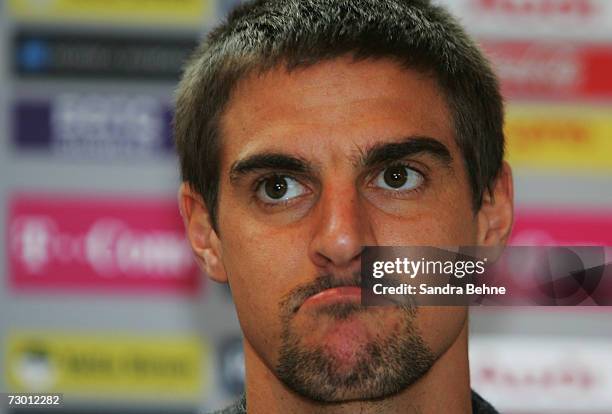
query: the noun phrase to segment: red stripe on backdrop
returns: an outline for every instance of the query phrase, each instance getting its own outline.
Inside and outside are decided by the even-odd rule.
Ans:
[[[135,293],[156,292],[179,293],[196,293],[202,280],[186,240],[176,201],[171,198],[132,198],[56,196],[29,194],[14,196],[10,201],[7,229],[9,276],[12,286],[19,289],[85,290],[95,293],[112,291]]]
[[[517,209],[510,245],[556,245],[560,246],[567,245],[591,245],[612,246],[612,210],[555,210],[540,208],[542,209]]]
[[[511,99],[553,99],[576,100],[612,98],[612,44],[593,44],[546,41],[488,41],[479,42],[492,61],[500,78],[504,95]]]

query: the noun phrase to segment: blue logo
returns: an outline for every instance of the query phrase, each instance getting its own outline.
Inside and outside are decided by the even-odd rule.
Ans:
[[[28,40],[23,43],[19,52],[19,59],[20,65],[25,71],[36,72],[46,69],[49,63],[50,57],[50,51],[46,42],[34,39],[32,40]]]

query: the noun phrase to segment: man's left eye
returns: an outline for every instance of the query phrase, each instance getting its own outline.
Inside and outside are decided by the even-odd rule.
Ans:
[[[415,170],[404,165],[395,165],[386,168],[377,175],[373,181],[374,185],[387,190],[398,191],[408,191],[416,189],[422,184],[423,180],[422,174]]]

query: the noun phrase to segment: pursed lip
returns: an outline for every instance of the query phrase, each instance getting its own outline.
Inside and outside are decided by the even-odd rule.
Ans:
[[[348,302],[361,303],[361,295],[362,289],[358,286],[339,286],[337,287],[329,288],[315,294],[307,298],[303,303],[301,307],[328,305],[335,303]]]

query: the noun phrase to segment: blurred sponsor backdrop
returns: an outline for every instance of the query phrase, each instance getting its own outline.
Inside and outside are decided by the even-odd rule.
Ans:
[[[222,407],[242,392],[244,370],[239,329],[228,288],[205,281],[193,264],[177,211],[176,192],[179,181],[170,128],[172,94],[185,59],[202,35],[237,2],[218,0],[5,0],[0,3],[0,228],[0,272],[1,391],[65,392],[66,412],[188,413]],[[487,51],[499,73],[507,101],[508,158],[515,171],[517,217],[512,243],[522,245],[612,245],[612,2],[604,0],[445,0]],[[608,308],[490,308],[472,310],[470,351],[473,386],[505,413],[612,413],[612,311]]]

